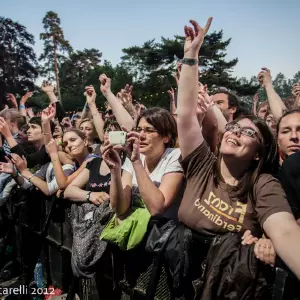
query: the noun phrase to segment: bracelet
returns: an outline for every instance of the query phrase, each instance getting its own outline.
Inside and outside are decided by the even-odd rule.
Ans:
[[[92,116],[95,116],[99,114],[99,112],[92,114]]]
[[[52,133],[43,133],[43,135],[50,135]]]
[[[26,107],[24,105],[20,105],[19,108],[21,109],[22,107],[22,109]]]
[[[30,180],[36,175],[34,174],[33,174],[27,179],[30,183]]]
[[[58,161],[58,159],[55,159],[51,160],[52,163],[56,161]]]

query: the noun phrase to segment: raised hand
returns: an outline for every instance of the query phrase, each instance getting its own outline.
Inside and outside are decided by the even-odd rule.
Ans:
[[[41,88],[43,92],[48,93],[54,93],[54,86],[50,83],[52,82],[45,81],[44,80]]]
[[[7,100],[11,102],[12,106],[17,109],[18,109],[18,106],[17,101],[14,95],[10,93],[8,93],[7,96]]]
[[[94,88],[91,84],[90,86],[85,87],[85,91],[84,95],[86,96],[86,100],[89,105],[94,104],[95,104],[96,100],[96,93]]]
[[[104,95],[111,91],[111,79],[106,76],[105,74],[101,74],[99,77],[100,85],[100,89],[101,91]]]
[[[48,122],[53,119],[54,119],[54,118],[56,114],[56,105],[57,104],[53,103],[51,104],[46,108],[42,111],[41,118],[43,122]]]
[[[175,102],[175,95],[174,90],[171,86],[171,89],[167,91],[170,96],[170,100],[171,102]]]
[[[258,74],[258,80],[260,85],[264,88],[266,88],[268,86],[272,85],[272,78],[271,73],[269,69],[264,67],[263,69],[262,67],[262,71]]]
[[[197,104],[196,112],[199,122],[201,123],[204,119],[208,109],[213,105],[213,97],[209,97],[207,93],[201,94],[202,93],[198,93],[198,97]]]
[[[90,202],[91,202],[96,205],[98,206],[102,204],[105,201],[109,199],[109,195],[107,193],[103,192],[92,192],[90,196]]]
[[[111,170],[121,170],[121,161],[120,157],[118,153],[111,144],[110,144],[108,140],[104,145],[104,147],[102,151],[102,157],[107,165]]]
[[[300,97],[300,82],[296,83],[293,85],[292,92],[292,96],[293,94],[296,98]]]
[[[57,154],[58,153],[58,149],[57,142],[56,140],[52,138],[46,146],[46,149],[48,153],[50,156],[54,154]]]
[[[195,21],[190,19],[190,23],[194,26],[194,31],[191,27],[187,26],[184,27],[185,34],[184,55],[187,59],[188,58],[198,59],[198,56],[200,48],[203,42],[204,38],[210,27],[213,18],[211,17],[210,17],[207,22],[206,26],[203,28]]]
[[[258,103],[259,99],[259,97],[258,93],[256,93],[253,98],[253,102],[256,103]]]
[[[121,101],[123,105],[128,103],[132,103],[132,94],[133,86],[128,84],[127,83],[124,89],[120,89],[122,90],[117,94],[117,99],[118,97]]]
[[[9,127],[7,123],[3,117],[0,117],[0,132],[4,137],[5,138],[6,138],[11,135],[11,133]]]
[[[23,155],[22,158],[17,154],[13,153],[11,154],[12,160],[12,161],[21,174],[27,169],[27,161],[25,157]]]
[[[32,108],[30,107],[31,108],[26,108],[26,112],[29,118],[35,117],[34,116],[34,114]]]
[[[16,169],[15,169],[13,164],[9,158],[5,156],[5,160],[8,162],[4,163],[6,162],[0,162],[0,173],[4,173],[13,175],[14,177],[16,174]]]
[[[33,92],[28,92],[23,96],[22,97],[20,101],[20,104],[25,105],[25,104],[31,96],[32,96]]]

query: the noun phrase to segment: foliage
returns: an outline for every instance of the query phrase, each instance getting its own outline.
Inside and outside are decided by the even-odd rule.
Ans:
[[[7,103],[5,98],[7,93],[13,93],[17,95],[23,95],[26,91],[34,89],[34,82],[38,76],[36,55],[33,49],[34,41],[33,35],[27,32],[26,27],[8,18],[0,17],[0,104]]]

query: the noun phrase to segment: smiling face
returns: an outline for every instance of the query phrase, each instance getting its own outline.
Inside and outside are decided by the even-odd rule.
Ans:
[[[37,143],[39,143],[44,140],[43,139],[42,128],[37,124],[33,123],[29,123],[28,126],[27,132],[28,142]]]
[[[83,155],[87,146],[87,142],[88,141],[84,140],[74,132],[72,131],[68,132],[66,132],[63,137],[63,144],[65,152],[71,155],[73,158],[80,157]]]
[[[140,130],[140,152],[145,155],[147,156],[149,154],[153,153],[164,152],[166,143],[168,143],[170,139],[169,137],[161,137],[157,132],[155,128],[151,124],[147,122],[145,118],[141,118],[139,122],[137,128],[139,132]]]
[[[286,155],[290,155],[296,152],[300,151],[300,113],[298,112],[283,117],[279,125],[278,136],[278,143],[281,151]]]
[[[260,146],[259,138],[260,134],[258,128],[253,124],[251,120],[246,118],[238,121],[237,123],[238,125],[225,132],[222,141],[220,149],[220,153],[224,156],[230,156],[239,159],[239,161],[245,161],[249,162],[255,159],[256,161],[258,158],[258,154]],[[253,133],[253,136],[249,136],[250,133]]]

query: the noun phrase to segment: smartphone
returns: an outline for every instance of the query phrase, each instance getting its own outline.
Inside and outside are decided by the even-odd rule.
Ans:
[[[112,131],[110,132],[109,133],[109,142],[113,145],[125,145],[126,143],[126,139],[127,133],[124,131]]]

